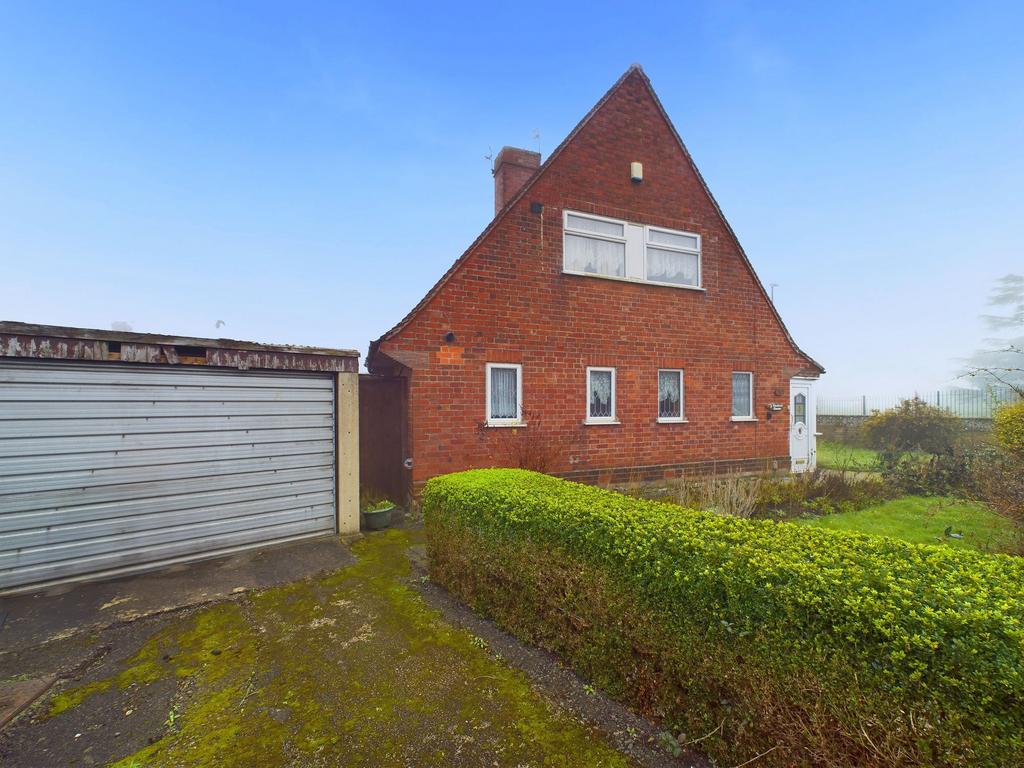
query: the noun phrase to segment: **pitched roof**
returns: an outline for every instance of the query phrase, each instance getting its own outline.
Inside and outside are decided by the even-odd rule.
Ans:
[[[536,182],[557,159],[562,152],[633,74],[640,78],[683,153],[687,161],[718,214],[741,257],[792,347],[820,373],[824,373],[825,369],[797,345],[756,273],[739,240],[709,188],[641,66],[634,62],[563,140],[515,195],[511,197],[482,232],[402,320],[376,340],[371,342],[366,360],[367,367],[371,366],[381,343],[392,337],[408,324],[427,304],[463,265],[476,248],[502,221],[514,205],[525,196]]]

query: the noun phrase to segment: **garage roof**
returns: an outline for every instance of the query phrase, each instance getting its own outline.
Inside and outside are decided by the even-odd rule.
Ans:
[[[81,328],[40,325],[11,321],[0,321],[0,357],[89,361],[98,361],[226,367],[244,370],[251,369],[357,372],[359,353],[355,350],[272,344],[228,339],[214,339]]]

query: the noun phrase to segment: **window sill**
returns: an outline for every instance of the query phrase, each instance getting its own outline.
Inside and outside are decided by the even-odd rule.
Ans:
[[[701,292],[706,292],[706,289],[700,286],[691,286],[672,283],[661,282],[636,278],[597,274],[595,273],[570,271],[563,269],[563,274],[584,277],[645,285],[649,285]]]
[[[674,417],[659,417],[656,422],[660,424],[675,423],[687,423],[690,421],[687,419],[682,417],[678,418]]]
[[[617,420],[592,420],[588,419],[583,422],[584,425],[600,426],[598,425],[620,425],[621,422]]]
[[[760,420],[755,417],[737,417],[733,416],[730,420],[734,422],[756,422]]]
[[[488,428],[523,428],[527,427],[527,422],[488,422],[484,425]]]

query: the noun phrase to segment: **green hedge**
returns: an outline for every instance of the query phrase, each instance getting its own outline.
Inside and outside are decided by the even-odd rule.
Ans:
[[[432,578],[519,636],[557,652],[581,674],[684,737],[722,761],[741,762],[763,753],[759,765],[1024,765],[1024,562],[1017,558],[903,543],[892,539],[763,521],[740,520],[638,499],[521,470],[474,470],[430,480],[423,496]]]

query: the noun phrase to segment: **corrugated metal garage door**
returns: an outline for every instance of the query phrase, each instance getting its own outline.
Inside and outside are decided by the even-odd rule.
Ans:
[[[335,531],[335,405],[333,376],[190,368],[0,361],[0,589],[120,569],[146,567]]]

